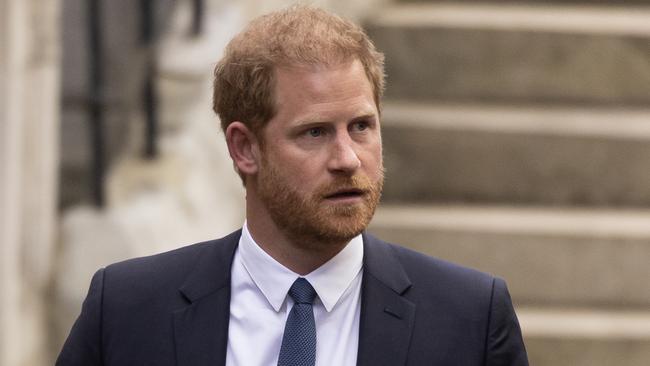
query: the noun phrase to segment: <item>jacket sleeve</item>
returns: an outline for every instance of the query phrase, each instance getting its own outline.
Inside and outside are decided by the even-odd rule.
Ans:
[[[103,292],[104,270],[101,269],[93,276],[87,296],[83,303],[82,309],[80,314],[73,326],[67,339],[56,361],[56,366],[99,366],[103,365],[102,358],[102,312]]]
[[[501,278],[495,278],[493,285],[492,298],[490,310],[489,329],[488,329],[485,366],[528,366],[528,360],[526,350],[524,345],[520,328],[506,284]]]

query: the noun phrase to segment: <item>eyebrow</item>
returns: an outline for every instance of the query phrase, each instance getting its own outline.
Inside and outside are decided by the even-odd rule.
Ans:
[[[301,120],[296,123],[296,127],[314,126],[332,123],[331,121],[321,120],[317,120],[320,118],[314,118],[314,120]],[[352,118],[349,122],[357,122],[362,120],[373,119],[378,119],[377,113],[372,112],[363,115]]]
[[[367,114],[353,118],[350,122],[357,122],[361,120],[374,119],[378,118],[378,115],[375,113],[371,113]]]

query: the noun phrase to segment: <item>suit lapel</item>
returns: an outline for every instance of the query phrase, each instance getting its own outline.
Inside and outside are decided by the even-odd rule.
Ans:
[[[360,318],[359,345],[357,364],[361,366],[380,365],[402,365],[406,363],[416,309],[416,305],[402,296],[410,287],[411,283],[400,262],[395,258],[395,254],[389,245],[371,236],[364,234],[364,270],[362,286],[362,301]]]
[[[217,241],[209,246],[196,267],[179,290],[190,305],[174,312],[174,332],[176,348],[177,366],[225,366],[227,345],[230,301],[230,276],[232,259],[242,231],[237,231],[224,238]]]

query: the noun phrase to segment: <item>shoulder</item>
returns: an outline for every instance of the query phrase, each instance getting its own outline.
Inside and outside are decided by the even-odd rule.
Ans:
[[[519,326],[505,282],[496,276],[436,258],[366,235],[364,239],[368,251],[364,253],[369,259],[369,274],[388,286],[417,308],[411,345],[412,354],[417,354],[420,360],[439,360],[441,364],[527,365],[526,354]],[[432,347],[431,340],[435,338],[437,347]]]
[[[438,258],[429,256],[397,244],[384,241],[371,235],[366,234],[364,238],[367,244],[367,249],[381,252],[384,257],[390,256],[395,258],[403,267],[410,277],[429,277],[434,276],[439,280],[450,277],[455,280],[472,281],[491,281],[495,278],[493,275],[454,263]]]
[[[213,262],[215,267],[221,266],[224,271],[229,271],[230,263],[240,236],[240,231],[236,231],[223,238],[197,243],[166,252],[144,257],[135,258],[112,264],[103,269],[103,284],[105,290],[121,291],[125,293],[141,293],[163,288],[177,289],[192,272],[201,267],[202,263]]]
[[[406,296],[410,298],[422,299],[426,298],[437,297],[437,301],[447,301],[452,305],[462,305],[470,300],[486,305],[490,302],[495,286],[505,286],[504,281],[490,274],[437,258],[423,254],[396,244],[386,242],[370,235],[366,235],[367,250],[374,252],[373,267],[381,267],[376,263],[383,261],[382,266],[398,267],[411,284]],[[393,267],[392,271],[397,271]]]

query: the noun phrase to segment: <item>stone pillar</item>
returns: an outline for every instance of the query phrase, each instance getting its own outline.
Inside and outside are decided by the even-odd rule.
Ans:
[[[58,142],[58,77],[59,73],[58,46],[58,0],[0,0],[0,295],[0,365],[14,366],[46,364],[47,330],[45,318],[47,288],[50,278],[51,257],[55,233],[56,195],[56,174]]]

